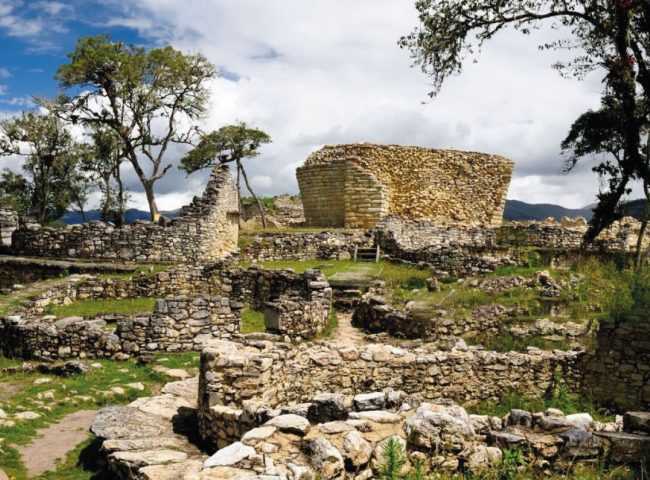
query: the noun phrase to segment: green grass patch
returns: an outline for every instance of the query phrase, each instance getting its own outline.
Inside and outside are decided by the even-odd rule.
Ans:
[[[253,310],[249,308],[242,309],[242,314],[241,333],[244,335],[254,333],[265,332],[266,330],[264,316],[263,312]]]
[[[127,280],[140,275],[155,275],[159,273],[164,272],[170,269],[173,266],[169,264],[139,264],[130,272],[125,272],[121,271],[100,273],[99,277],[103,279],[123,279]]]
[[[332,309],[330,313],[330,317],[328,323],[318,335],[317,338],[320,339],[325,339],[331,336],[338,327],[338,318],[336,312]]]
[[[559,409],[566,414],[589,413],[595,420],[605,422],[613,421],[615,416],[603,416],[599,411],[599,406],[586,397],[568,392],[560,376],[555,374],[555,385],[553,391],[547,395],[539,398],[527,398],[515,393],[509,393],[497,401],[487,401],[464,406],[468,413],[501,417],[505,416],[511,409],[520,409],[532,412],[542,412],[549,408]]]
[[[525,351],[527,347],[534,347],[548,351],[556,349],[561,350],[570,350],[570,342],[566,339],[555,341],[546,339],[540,336],[522,337],[516,337],[506,331],[495,335],[466,336],[465,339],[468,345],[480,345],[484,347],[488,350],[505,353],[513,351]]]
[[[155,305],[156,299],[148,297],[138,297],[130,299],[85,299],[66,305],[55,306],[48,310],[48,313],[56,316],[62,318],[73,316],[79,316],[87,318],[92,318],[104,314],[131,314],[143,312],[152,312]]]

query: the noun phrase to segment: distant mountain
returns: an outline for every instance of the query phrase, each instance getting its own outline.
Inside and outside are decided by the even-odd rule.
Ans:
[[[127,223],[132,223],[137,220],[150,220],[150,212],[136,209],[129,209],[125,211],[125,219]],[[80,212],[74,211],[69,211],[60,219],[66,224],[79,224],[84,222],[83,218]],[[100,219],[100,213],[98,209],[85,212],[86,214],[86,221],[94,221]],[[176,217],[181,213],[181,209],[170,211],[164,211],[160,213],[167,218],[172,218]]]
[[[515,200],[506,200],[504,215],[504,220],[543,220],[549,217],[552,217],[559,221],[564,217],[574,218],[580,216],[584,217],[589,222],[593,216],[593,210],[597,204],[589,205],[580,209],[568,209],[557,205],[549,204],[530,204]],[[624,215],[634,217],[640,220],[643,215],[646,203],[646,199],[638,199],[627,202],[623,209]]]
[[[504,219],[513,221],[530,220],[536,220],[540,221],[552,217],[559,221],[564,217],[574,218],[580,216],[585,217],[588,222],[592,218],[595,205],[590,205],[580,209],[569,209],[555,204],[531,204],[516,200],[506,200]],[[641,219],[645,205],[645,199],[629,201],[626,207],[626,214]],[[149,212],[135,209],[128,209],[125,214],[127,223],[131,223],[137,220],[150,220]],[[84,222],[79,212],[68,211],[61,219],[65,224],[78,224]],[[99,220],[99,209],[86,212],[87,221]],[[164,216],[170,218],[176,217],[181,213],[181,209],[161,212]]]
[[[544,220],[549,217],[552,217],[559,221],[565,216],[571,218],[581,216],[585,218],[589,221],[592,218],[593,214],[590,208],[576,209],[569,209],[558,205],[548,204],[530,204],[516,200],[506,200],[504,215],[504,220]]]

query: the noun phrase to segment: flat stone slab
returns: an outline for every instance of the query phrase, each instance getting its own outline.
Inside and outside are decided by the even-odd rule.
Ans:
[[[639,433],[647,435],[650,435],[650,412],[626,412],[623,417],[623,430],[626,432],[635,433]]]
[[[59,422],[39,431],[39,437],[29,444],[15,447],[21,455],[31,478],[37,476],[56,467],[56,461],[63,458],[66,453],[88,438],[89,434],[89,428],[97,411],[83,410],[71,414],[65,417]]]
[[[616,462],[639,462],[647,458],[650,447],[650,436],[645,435],[641,435],[623,432],[596,432],[595,435],[606,441],[610,449],[609,460]]]

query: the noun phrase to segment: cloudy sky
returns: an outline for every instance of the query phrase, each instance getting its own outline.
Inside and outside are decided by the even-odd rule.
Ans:
[[[585,109],[597,107],[601,87],[598,75],[581,82],[561,78],[550,66],[559,58],[555,52],[540,52],[537,46],[557,34],[547,28],[527,38],[507,30],[486,46],[477,64],[468,62],[462,74],[449,80],[438,97],[428,101],[429,83],[419,70],[410,68],[409,53],[398,48],[397,39],[417,25],[413,0],[79,0],[58,1],[0,0],[0,117],[30,108],[30,96],[56,94],[56,85],[52,77],[78,36],[109,32],[116,39],[151,46],[170,44],[181,50],[204,53],[223,73],[211,86],[212,96],[206,130],[242,119],[267,131],[275,141],[247,166],[258,194],[297,193],[295,170],[310,152],[326,144],[362,142],[391,143],[481,151],[505,155],[517,163],[509,197],[533,203],[554,203],[578,208],[593,202],[599,185],[587,164],[568,175],[563,174],[559,145],[571,122]],[[175,209],[201,190],[206,174],[186,176],[174,168],[158,186],[160,208]],[[147,206],[137,181],[130,175],[135,207]],[[14,160],[3,160],[1,166],[16,166]]]

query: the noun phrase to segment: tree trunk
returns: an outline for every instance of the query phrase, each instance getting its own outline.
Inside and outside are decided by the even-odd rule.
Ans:
[[[152,222],[157,223],[160,219],[160,214],[156,203],[155,196],[153,189],[153,182],[147,181],[143,183],[146,196],[150,211],[151,219]]]
[[[644,180],[644,191],[646,199],[646,203],[644,211],[644,215],[639,232],[636,248],[635,267],[638,271],[643,266],[644,262],[643,242],[647,229],[648,223],[650,219],[650,185],[648,184],[648,180]],[[649,156],[650,154],[650,146],[649,148]],[[650,144],[650,138],[649,140],[649,146]]]
[[[124,189],[119,168],[119,165],[118,165],[115,176],[116,181],[118,185],[118,199],[116,225],[121,228],[125,222],[124,214],[125,216],[125,208]]]
[[[238,160],[237,164],[238,164],[245,182],[247,188],[253,197],[258,206],[260,213],[262,221],[263,228],[267,227],[266,219],[263,207],[260,201],[255,194],[252,189],[249,183],[246,172],[240,162]]]
[[[102,180],[104,183],[104,196],[100,212],[100,220],[103,222],[107,222],[109,219],[109,213],[110,207],[111,197],[110,174],[108,177],[103,176]]]
[[[242,224],[242,207],[241,184],[241,168],[238,162],[236,165],[237,172],[236,175],[236,184],[238,196],[238,219],[239,227],[241,230]]]

